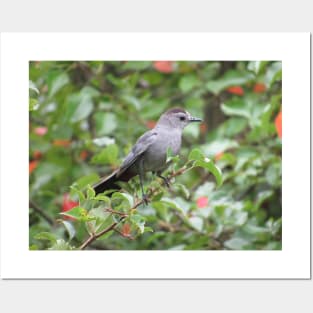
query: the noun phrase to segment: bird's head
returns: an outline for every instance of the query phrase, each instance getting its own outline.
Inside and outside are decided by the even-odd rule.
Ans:
[[[193,117],[190,113],[181,108],[174,108],[170,109],[164,113],[162,115],[159,120],[158,124],[161,125],[167,125],[174,128],[182,129],[186,127],[189,124],[193,122],[201,122],[203,121],[199,118]]]

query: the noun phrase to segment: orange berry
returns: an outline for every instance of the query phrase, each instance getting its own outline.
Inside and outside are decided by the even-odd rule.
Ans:
[[[38,165],[39,162],[36,160],[32,161],[30,161],[29,164],[29,174],[31,174]]]
[[[149,129],[153,129],[155,127],[156,123],[156,122],[152,120],[149,120],[145,123],[146,125]]]
[[[125,236],[129,236],[131,232],[131,228],[130,224],[126,223],[124,224],[123,225],[121,231],[121,233]]]
[[[262,93],[266,90],[266,86],[262,83],[256,83],[253,88],[253,92],[256,93]]]
[[[207,132],[207,125],[205,123],[201,123],[200,126],[200,133],[202,134],[206,134]]]
[[[54,146],[67,147],[70,145],[71,141],[66,139],[55,139],[53,142],[53,144]]]
[[[215,157],[215,161],[219,161],[222,157],[224,154],[224,152],[220,152],[216,154]]]
[[[80,152],[80,158],[81,160],[85,160],[86,159],[88,155],[88,151],[84,150]]]

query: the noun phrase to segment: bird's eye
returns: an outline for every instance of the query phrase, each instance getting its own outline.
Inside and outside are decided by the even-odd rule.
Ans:
[[[184,116],[180,116],[180,120],[183,121],[186,119]]]

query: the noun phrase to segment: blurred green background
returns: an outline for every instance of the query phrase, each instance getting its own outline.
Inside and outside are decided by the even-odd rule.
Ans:
[[[275,61],[204,61],[200,62],[170,61],[122,61],[118,62],[100,61],[34,61],[29,63],[29,174],[29,249],[77,249],[94,231],[102,229],[117,219],[116,214],[103,214],[101,208],[106,205],[113,207],[113,203],[91,200],[92,195],[84,202],[79,196],[86,191],[86,187],[116,169],[141,134],[153,127],[161,114],[169,108],[175,106],[183,107],[193,115],[204,119],[204,123],[189,125],[184,131],[183,144],[179,165],[183,166],[192,148],[198,148],[222,170],[223,184],[217,188],[214,176],[201,168],[195,168],[177,177],[170,190],[163,188],[147,207],[140,206],[115,228],[89,245],[87,249],[197,249],[230,249],[234,250],[281,249],[282,215],[281,192],[282,176],[281,163],[282,135],[281,131],[282,79],[282,63]],[[125,188],[123,196],[113,209],[127,212],[138,199],[138,179],[133,179]],[[76,206],[80,207],[80,217],[59,215],[62,212],[74,212]],[[160,183],[159,179],[149,174],[145,185]],[[92,216],[94,220],[81,218],[82,213]]]

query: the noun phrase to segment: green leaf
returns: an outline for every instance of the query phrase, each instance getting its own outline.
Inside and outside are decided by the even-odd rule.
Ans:
[[[117,126],[117,122],[116,117],[114,113],[101,112],[97,112],[94,116],[96,128],[97,136],[109,135],[110,134],[115,130]]]
[[[56,238],[54,234],[47,232],[43,232],[36,234],[34,237],[35,239],[40,240],[47,240],[51,242],[52,243],[56,243]]]
[[[246,246],[250,244],[250,242],[243,238],[239,238],[239,237],[237,238],[232,238],[224,242],[224,246],[230,249],[235,250],[243,250],[245,247]]]
[[[122,99],[126,102],[128,106],[129,105],[133,107],[137,110],[140,110],[142,106],[142,105],[138,98],[135,97],[130,95],[123,95]]]
[[[217,95],[222,91],[227,88],[231,86],[234,86],[243,85],[248,82],[254,79],[254,75],[250,73],[242,74],[243,73],[233,72],[229,72],[227,76],[225,75],[223,78],[216,80],[211,81],[207,83],[206,88],[211,92],[216,95]]]
[[[223,179],[222,173],[219,167],[218,167],[214,164],[212,160],[205,158],[203,161],[201,160],[196,161],[194,165],[194,166],[198,166],[206,169],[211,173],[213,174],[215,178],[217,183],[217,187],[219,187],[222,185]]]
[[[69,78],[67,74],[63,72],[62,73],[56,72],[52,72],[49,77],[48,80],[48,94],[49,98],[50,98],[56,94],[59,90],[70,82]]]
[[[80,92],[80,94],[86,97],[92,98],[100,96],[101,94],[98,90],[90,86],[84,86]]]
[[[230,149],[238,147],[238,143],[236,141],[225,138],[220,138],[218,139],[217,139],[208,144],[204,145],[203,148],[205,154],[210,157],[215,157],[216,154],[223,152]]]
[[[190,192],[185,185],[184,185],[180,183],[176,183],[172,186],[174,187],[178,189],[178,190],[182,192],[186,199],[187,197],[187,200],[190,196]]]
[[[76,233],[75,228],[74,229],[73,224],[67,221],[62,221],[62,223],[67,231],[67,232],[69,236],[69,241],[71,241],[74,237]]]
[[[152,100],[146,102],[145,107],[144,105],[140,113],[140,114],[145,120],[154,119],[158,119],[160,116],[166,109],[168,107],[169,101],[168,99],[158,98],[154,99],[150,99]]]
[[[199,232],[201,232],[203,228],[203,219],[197,216],[193,216],[193,217],[188,218],[188,222],[190,226]]]
[[[260,207],[264,201],[270,198],[273,194],[273,190],[266,190],[259,192],[257,195],[256,207],[259,208],[260,208]]]
[[[197,77],[196,76],[192,74],[189,74],[182,77],[179,82],[179,88],[180,88],[182,92],[186,93],[193,89],[199,82]]]
[[[96,194],[94,189],[89,185],[87,187],[87,199],[92,199],[94,198]]]
[[[179,160],[179,155],[174,155],[172,149],[169,147],[167,150],[166,164],[167,163],[171,163],[169,162],[177,163]]]
[[[105,228],[113,223],[112,214],[109,212],[105,211],[105,207],[104,209],[103,206],[99,206],[101,207],[96,207],[90,210],[89,212],[89,216],[93,218],[92,220],[86,222],[85,225],[87,230],[89,234],[93,234]]]
[[[73,250],[73,247],[68,244],[70,243],[64,242],[66,241],[62,239],[58,239],[54,245],[50,248],[48,249],[51,250]]]
[[[222,124],[218,129],[219,133],[220,133],[220,137],[232,137],[240,133],[246,129],[248,125],[248,122],[246,118],[240,117],[231,117]]]
[[[205,157],[201,150],[200,150],[196,148],[191,151],[188,157],[188,160],[195,160],[194,167],[198,166],[206,169],[214,175],[217,183],[217,187],[219,187],[222,183],[223,179],[221,170],[213,163],[213,161]]]
[[[99,194],[95,196],[94,199],[95,200],[102,201],[106,203],[110,206],[111,200],[110,198],[102,194]]]
[[[203,153],[200,149],[196,148],[195,148],[189,153],[188,160],[203,160],[205,157]]]
[[[128,61],[121,67],[125,70],[142,70],[146,69],[151,66],[151,62],[149,61]]]
[[[265,83],[267,87],[271,87],[276,80],[281,80],[282,76],[282,63],[280,62],[275,62],[271,64],[267,69],[265,77]]]
[[[87,175],[80,178],[72,185],[76,187],[79,189],[82,189],[99,181],[99,175],[95,173],[93,173],[88,175]]]
[[[91,163],[96,164],[104,164],[117,165],[118,161],[118,146],[115,144],[111,144],[101,150],[100,153],[96,154],[91,160]]]
[[[85,200],[85,196],[81,190],[79,190],[75,184],[74,182],[74,184],[70,186],[70,195],[72,198],[76,196],[78,197],[80,203],[84,201]]]
[[[39,95],[39,91],[34,82],[30,80],[29,81],[29,89],[38,95]]]
[[[161,203],[172,209],[174,209],[176,210],[184,215],[186,214],[186,213],[183,207],[176,201],[175,200],[164,197],[163,197],[161,201],[158,202]]]
[[[67,99],[66,103],[66,107],[64,117],[65,115],[65,120],[71,122],[71,123],[75,123],[84,119],[88,117],[93,110],[93,103],[90,97],[81,93],[77,93],[75,94],[70,94]]]
[[[96,218],[98,221],[103,222],[107,220],[107,219],[111,214],[111,213],[104,210],[106,209],[102,207],[104,206],[99,206],[94,208],[89,211],[89,215]]]
[[[186,137],[189,137],[191,141],[192,140],[197,140],[198,137],[199,139],[200,131],[200,127],[199,123],[192,123],[192,124],[188,126],[184,132]]]
[[[248,68],[248,70],[252,71],[257,75],[258,75],[262,72],[269,61],[250,61],[247,68]]]
[[[154,232],[154,230],[150,227],[146,227],[148,226],[144,227],[144,233],[149,232]]]
[[[34,111],[38,109],[39,108],[39,104],[38,100],[33,98],[29,98],[29,111]]]
[[[126,193],[116,192],[115,192],[112,197],[112,200],[119,199],[123,201],[123,203],[127,202],[127,207],[124,208],[127,209],[134,207],[134,198],[130,195]]]
[[[129,219],[132,224],[137,228],[140,234],[143,234],[145,230],[145,222],[144,217],[138,214],[132,214]]]
[[[266,180],[270,185],[275,186],[280,186],[281,184],[282,170],[281,163],[277,162],[275,162],[268,167],[265,173]]]
[[[250,118],[251,114],[250,112],[250,108],[246,105],[248,104],[242,100],[238,99],[240,100],[236,100],[230,101],[226,103],[222,103],[221,108],[223,112],[227,115],[234,116],[241,116],[246,118]]]
[[[88,211],[84,208],[79,206],[77,206],[68,211],[59,213],[60,214],[66,216],[71,217],[78,220],[79,221],[84,222],[89,221],[93,219],[94,218],[88,215]]]

